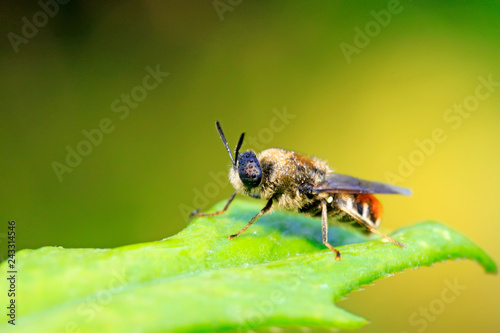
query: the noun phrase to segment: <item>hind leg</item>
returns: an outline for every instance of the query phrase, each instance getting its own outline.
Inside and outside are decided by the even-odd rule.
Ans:
[[[377,228],[380,223],[382,213],[380,204],[374,196],[370,194],[344,194],[337,195],[336,202],[338,208],[353,218],[357,222],[370,231],[382,237],[403,248],[407,247],[403,244],[377,230]]]

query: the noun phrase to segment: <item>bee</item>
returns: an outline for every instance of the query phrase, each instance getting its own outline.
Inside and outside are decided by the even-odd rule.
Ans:
[[[351,222],[392,242],[400,247],[405,248],[403,244],[377,230],[382,218],[382,207],[379,201],[375,198],[374,194],[394,194],[411,195],[411,190],[384,183],[369,181],[332,172],[325,161],[315,158],[310,158],[290,150],[272,148],[264,150],[257,155],[251,150],[240,153],[245,133],[242,133],[236,146],[233,156],[219,122],[216,120],[216,127],[220,137],[230,157],[232,165],[229,171],[229,179],[235,190],[222,210],[212,213],[200,213],[196,209],[190,216],[216,216],[224,213],[238,193],[267,201],[264,207],[238,232],[227,237],[231,239],[239,236],[263,215],[277,208],[291,211],[321,218],[323,244],[335,253],[335,258],[340,261],[341,257],[340,252],[328,243],[328,217],[334,217],[341,222]]]

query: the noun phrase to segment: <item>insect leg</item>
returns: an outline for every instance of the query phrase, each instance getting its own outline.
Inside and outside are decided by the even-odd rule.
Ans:
[[[261,216],[266,213],[271,209],[273,201],[273,198],[269,199],[264,208],[248,222],[246,226],[239,231],[238,233],[228,236],[229,239],[232,239],[238,236],[242,233],[251,225],[261,217],[259,216]]]
[[[220,215],[224,213],[228,208],[230,204],[236,196],[237,192],[234,192],[230,198],[228,200],[226,204],[222,210],[212,213],[201,213],[197,212],[199,211],[198,209],[194,211],[190,214],[190,217],[194,216],[199,217],[203,216],[207,217]]]
[[[336,202],[338,208],[345,212],[361,225],[370,231],[390,241],[395,244],[403,248],[407,247],[403,244],[377,230],[373,221],[369,220],[363,213],[363,215],[358,212],[355,207],[356,202],[356,196],[347,194],[347,195],[337,197]]]
[[[325,200],[323,199],[321,202],[322,214],[321,218],[322,224],[322,236],[323,244],[329,248],[331,250],[336,253],[336,255],[335,259],[337,260],[341,260],[341,256],[340,252],[333,247],[333,246],[328,243],[328,231],[327,210],[327,205]]]

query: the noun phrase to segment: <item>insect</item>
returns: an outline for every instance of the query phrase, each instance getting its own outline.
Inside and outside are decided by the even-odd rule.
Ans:
[[[266,205],[238,232],[227,238],[232,239],[240,235],[263,215],[270,212],[275,208],[279,208],[313,216],[320,216],[322,225],[322,240],[324,245],[334,252],[338,261],[342,258],[340,252],[328,243],[328,217],[335,217],[342,222],[353,222],[403,248],[405,245],[378,231],[382,216],[382,206],[373,194],[395,194],[410,195],[412,190],[378,182],[368,181],[345,175],[338,174],[331,171],[326,162],[316,158],[310,158],[292,151],[274,148],[265,150],[257,155],[251,150],[240,153],[245,133],[242,133],[236,146],[233,157],[219,122],[216,120],[216,127],[223,143],[230,156],[232,163],[229,173],[229,179],[235,190],[222,210],[212,213],[201,213],[194,211],[190,216],[216,216],[224,213],[238,193],[253,197],[267,200]]]

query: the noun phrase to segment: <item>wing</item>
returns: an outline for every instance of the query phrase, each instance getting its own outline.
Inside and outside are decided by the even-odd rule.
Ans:
[[[366,194],[394,194],[411,195],[412,191],[409,189],[396,186],[379,182],[370,181],[364,180],[350,176],[333,173],[330,173],[324,182],[312,190],[313,193],[321,193],[325,192],[332,193],[343,193]]]

